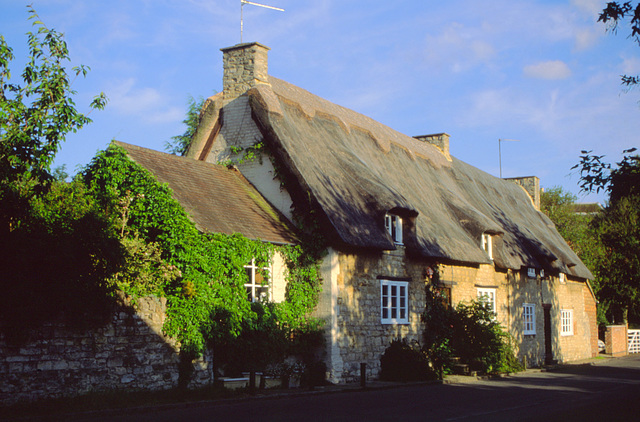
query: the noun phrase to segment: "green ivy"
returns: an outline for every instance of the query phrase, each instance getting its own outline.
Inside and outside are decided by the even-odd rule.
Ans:
[[[98,154],[83,173],[85,183],[104,209],[119,226],[124,237],[142,240],[159,253],[150,263],[137,261],[137,267],[156,273],[156,284],[124,283],[118,284],[130,295],[153,292],[167,297],[168,308],[164,331],[179,340],[185,353],[198,356],[209,344],[223,344],[240,336],[256,324],[277,327],[284,335],[269,338],[291,338],[293,334],[318,330],[322,324],[309,316],[317,303],[320,288],[318,262],[319,255],[311,249],[300,246],[276,246],[257,240],[252,240],[238,234],[204,233],[199,232],[182,207],[173,198],[167,185],[159,184],[151,173],[128,158],[124,149],[113,144],[108,149]],[[286,302],[269,305],[268,313],[263,304],[252,304],[247,301],[244,285],[247,281],[245,266],[254,258],[258,266],[266,265],[277,250],[284,256],[288,265]]]

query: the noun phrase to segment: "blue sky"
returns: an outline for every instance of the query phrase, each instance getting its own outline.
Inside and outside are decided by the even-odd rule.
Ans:
[[[485,3],[474,0],[431,1],[427,0],[257,0],[286,10],[281,12],[245,5],[243,42],[258,41],[270,47],[269,73],[333,102],[354,109],[410,136],[444,132],[451,134],[451,154],[493,175],[499,175],[498,138],[516,139],[520,142],[502,142],[502,172],[504,177],[538,175],[544,188],[558,186],[577,194],[577,174],[569,175],[582,149],[593,150],[612,162],[621,159],[621,150],[638,145],[640,129],[640,91],[624,92],[620,84],[620,74],[640,74],[640,48],[621,32],[616,36],[606,33],[604,25],[595,21],[606,1],[592,0],[493,0]],[[65,164],[72,173],[115,139],[162,151],[170,137],[182,133],[188,97],[207,97],[222,89],[222,55],[220,49],[240,42],[240,0],[32,0],[44,24],[65,34],[73,64],[84,64],[92,68],[87,78],[74,81],[78,109],[86,112],[93,96],[104,91],[110,101],[106,109],[90,113],[94,123],[66,139],[55,165]],[[16,54],[12,67],[16,83],[26,57],[26,32],[32,30],[24,1],[0,0],[0,31]],[[604,197],[591,195],[581,201],[602,201]]]

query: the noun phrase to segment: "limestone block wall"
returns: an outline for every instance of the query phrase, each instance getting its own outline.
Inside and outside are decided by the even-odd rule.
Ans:
[[[166,298],[139,298],[137,305],[124,305],[113,314],[110,323],[103,327],[82,332],[72,331],[57,323],[51,323],[34,332],[29,343],[18,346],[7,344],[4,336],[0,335],[0,405],[50,398],[81,395],[86,393],[121,389],[134,390],[161,390],[176,387],[178,382],[179,344],[162,334],[162,326],[165,318]],[[189,387],[205,386],[211,382],[210,358],[206,357],[194,363],[194,372]]]
[[[440,282],[451,289],[451,299],[454,306],[459,302],[476,300],[478,288],[495,288],[496,318],[509,333],[514,337],[519,358],[531,366],[539,366],[545,362],[545,324],[544,305],[549,307],[550,340],[553,359],[562,362],[572,361],[589,358],[597,354],[597,333],[595,301],[585,282],[571,279],[561,282],[558,276],[537,277],[528,277],[526,269],[518,271],[496,269],[493,265],[468,266],[460,265],[440,265]],[[522,312],[524,304],[533,304],[535,308],[535,334],[523,335],[524,325]],[[561,331],[561,310],[571,310],[573,314],[573,335],[563,335]]]
[[[367,378],[378,378],[380,370],[380,358],[386,349],[394,339],[400,338],[421,341],[422,327],[420,316],[424,309],[424,279],[421,275],[425,266],[406,260],[403,248],[396,251],[386,251],[381,253],[363,254],[338,253],[334,261],[339,269],[335,277],[335,317],[333,326],[329,327],[330,338],[328,347],[340,356],[333,356],[333,362],[339,362],[339,368],[335,365],[331,368],[329,379],[336,382],[355,382],[360,378],[360,363],[367,363]],[[381,324],[381,294],[380,279],[402,280],[409,281],[408,290],[409,324]]]

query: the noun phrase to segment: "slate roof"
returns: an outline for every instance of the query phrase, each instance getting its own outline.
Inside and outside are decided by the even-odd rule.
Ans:
[[[199,230],[206,232],[219,232],[227,234],[239,233],[251,239],[258,239],[278,244],[289,244],[296,243],[296,238],[286,218],[270,205],[239,171],[222,166],[164,153],[114,140],[115,144],[124,148],[131,159],[148,170],[162,183],[167,183],[173,192],[173,196],[182,206],[194,222]]]
[[[521,187],[512,182],[497,178],[454,158],[449,161],[436,147],[400,133],[370,118],[327,101],[291,84],[270,76],[268,84],[259,84],[248,92],[254,118],[271,146],[317,201],[342,242],[352,246],[388,250],[396,248],[384,227],[384,214],[393,209],[413,221],[415,233],[406,240],[408,250],[425,257],[477,264],[491,262],[481,247],[482,232],[494,233],[494,262],[497,267],[519,270],[523,267],[533,267],[562,272],[582,278],[594,277],[562,238],[548,218],[534,207],[530,198]]]

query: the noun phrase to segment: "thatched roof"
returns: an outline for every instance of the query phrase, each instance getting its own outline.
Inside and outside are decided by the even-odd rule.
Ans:
[[[280,244],[296,243],[296,239],[286,219],[264,199],[256,189],[235,169],[160,152],[121,142],[113,142],[124,148],[131,159],[151,172],[160,183],[166,183],[171,188],[174,197],[181,205],[192,219],[199,230],[212,233],[217,232],[228,234],[239,233],[249,238]]]
[[[413,222],[416,232],[406,241],[408,250],[425,257],[477,264],[491,262],[481,247],[482,232],[494,233],[494,263],[499,267],[519,270],[523,267],[533,267],[559,271],[583,278],[592,278],[591,274],[555,229],[553,223],[533,206],[531,199],[523,189],[514,183],[497,178],[454,158],[449,160],[436,147],[400,133],[365,116],[327,101],[279,79],[269,77],[270,84],[259,84],[248,92],[254,117],[269,143],[278,151],[293,174],[297,175],[301,185],[313,195],[341,240],[347,245],[388,250],[396,248],[384,228],[384,214],[393,209]]]

